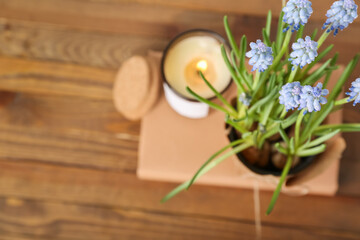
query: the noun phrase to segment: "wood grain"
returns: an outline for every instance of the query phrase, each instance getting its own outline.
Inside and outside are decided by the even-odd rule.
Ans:
[[[255,239],[252,191],[228,188],[196,186],[165,204],[160,204],[159,200],[176,185],[171,183],[143,181],[138,180],[135,174],[140,127],[138,122],[129,122],[116,112],[112,104],[111,89],[116,71],[123,61],[133,54],[145,54],[148,49],[162,50],[171,38],[180,32],[192,28],[209,28],[224,35],[222,16],[228,13],[231,26],[237,40],[245,33],[251,42],[261,37],[261,31],[269,8],[277,18],[280,7],[278,0],[255,0],[250,2],[229,0],[170,1],[160,0],[0,0],[0,93],[6,92],[12,98],[1,98],[0,103],[6,103],[0,110],[0,240],[59,239],[126,239]],[[292,197],[282,194],[272,216],[265,216],[264,212],[271,198],[271,192],[261,192],[261,211],[263,239],[360,239],[360,167],[358,141],[359,134],[344,134],[348,146],[341,163],[339,196],[332,198],[314,196]],[[360,51],[360,23],[357,19],[350,27],[327,42],[337,44],[331,54],[340,51],[339,63],[347,63],[355,53]],[[325,11],[333,1],[327,0],[313,1],[314,13],[307,27],[306,34],[323,24]],[[345,106],[344,117],[345,122],[360,122],[359,108]],[[351,79],[359,76],[360,68],[357,68]]]
[[[133,174],[78,168],[71,168],[64,166],[54,166],[45,164],[3,160],[0,164],[0,192],[2,196],[6,195],[27,198],[33,198],[51,201],[55,200],[83,204],[90,204],[144,209],[163,212],[213,216],[225,218],[231,218],[249,221],[253,221],[252,192],[245,190],[226,188],[196,186],[189,192],[182,194],[166,204],[160,204],[159,200],[175,185],[173,184],[138,180]],[[264,223],[269,222],[286,225],[334,228],[343,231],[358,232],[360,226],[358,221],[352,221],[360,212],[360,198],[344,197],[336,197],[332,198],[311,196],[296,198],[282,195],[273,214],[269,216],[265,216],[262,210],[262,216]],[[271,197],[271,192],[262,192],[261,197],[261,208],[265,209]],[[337,218],[332,217],[334,212],[338,213]],[[301,208],[294,207],[301,203]]]

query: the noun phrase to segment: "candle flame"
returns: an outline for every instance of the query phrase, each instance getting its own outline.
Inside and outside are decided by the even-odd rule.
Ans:
[[[202,72],[206,70],[208,66],[207,62],[204,60],[200,60],[197,64],[196,66],[198,71],[202,71]]]

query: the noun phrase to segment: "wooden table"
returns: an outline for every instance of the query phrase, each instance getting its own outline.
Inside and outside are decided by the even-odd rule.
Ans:
[[[136,178],[139,122],[129,122],[114,110],[111,97],[111,90],[116,70],[125,59],[134,54],[143,54],[149,49],[162,50],[171,37],[183,30],[197,27],[213,29],[223,34],[222,16],[227,13],[238,40],[242,34],[248,34],[250,41],[260,37],[267,9],[271,9],[278,13],[280,1],[270,0],[237,1],[233,0],[201,0],[197,1],[183,0],[172,1],[161,0],[0,0],[0,88],[1,92],[0,123],[0,240],[49,239],[98,239],[102,240],[113,239],[255,239],[252,191],[214,187],[194,186],[191,191],[180,195],[164,205],[159,203],[160,198],[176,185],[170,183],[141,181]],[[341,163],[339,195],[332,198],[315,196],[295,197],[281,196],[274,212],[269,217],[263,214],[271,197],[271,192],[261,192],[262,231],[263,239],[360,239],[360,161],[359,134],[345,134],[348,146]],[[337,43],[336,50],[341,51],[340,63],[346,63],[360,48],[360,23],[358,19],[351,27],[329,41]],[[334,1],[326,0],[313,1],[314,14],[308,28],[321,27],[326,9]],[[359,105],[356,109],[349,105],[344,110],[346,122],[360,122]],[[359,66],[352,79],[360,74]]]

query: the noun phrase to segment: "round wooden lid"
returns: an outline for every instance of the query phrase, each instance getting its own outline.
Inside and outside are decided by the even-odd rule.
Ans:
[[[138,120],[149,111],[156,101],[159,94],[160,79],[157,58],[150,56],[146,57],[138,56],[134,56],[124,62],[119,71],[116,77],[113,90],[113,98],[116,109],[126,117],[131,120]]]

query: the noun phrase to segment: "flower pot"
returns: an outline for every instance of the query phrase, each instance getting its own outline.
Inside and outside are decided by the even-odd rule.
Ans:
[[[239,161],[243,164],[251,171],[257,174],[262,175],[267,175],[280,176],[283,170],[279,168],[274,165],[270,158],[271,158],[270,151],[269,154],[269,160],[266,165],[262,166],[256,165],[257,164],[252,164],[250,160],[245,157],[243,153],[241,152],[240,152],[236,154]],[[316,156],[309,156],[311,157],[306,157],[300,158],[298,163],[290,169],[288,176],[289,175],[294,175],[302,171],[311,165]],[[239,139],[239,137],[235,129],[231,127],[229,134],[228,133],[228,138],[231,142],[235,141]]]

